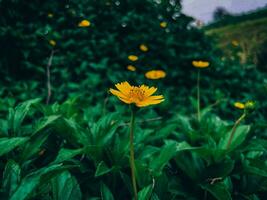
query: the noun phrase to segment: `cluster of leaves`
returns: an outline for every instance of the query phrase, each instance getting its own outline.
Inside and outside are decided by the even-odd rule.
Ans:
[[[99,109],[86,107],[77,99],[71,99],[61,104],[55,104],[48,106],[42,104],[38,98],[21,103],[17,107],[9,109],[7,119],[1,119],[0,157],[1,185],[0,195],[2,199],[20,200],[29,199],[89,199],[93,200],[100,199],[108,200],[115,199],[131,199],[132,188],[130,179],[128,125],[127,113],[110,113],[103,116]],[[266,153],[267,143],[262,136],[256,135],[252,127],[248,125],[240,125],[237,129],[231,144],[227,149],[228,140],[233,123],[224,121],[218,117],[207,112],[203,112],[201,122],[196,121],[194,117],[187,117],[179,115],[173,115],[168,120],[146,121],[149,117],[153,117],[155,114],[145,109],[140,111],[135,131],[135,144],[137,180],[140,200],[179,199],[216,199],[220,200],[241,199],[257,200],[262,198],[267,191],[267,172]]]

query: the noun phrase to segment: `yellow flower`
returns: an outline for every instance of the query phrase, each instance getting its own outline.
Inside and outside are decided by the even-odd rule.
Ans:
[[[136,71],[136,67],[135,67],[132,65],[128,65],[127,68],[129,71]]]
[[[139,46],[139,47],[141,51],[146,52],[148,51],[148,47],[146,45],[142,44]]]
[[[145,107],[147,106],[161,103],[164,99],[163,95],[151,96],[156,92],[157,88],[153,87],[149,87],[145,85],[137,86],[132,86],[127,82],[126,81],[121,83],[115,84],[115,85],[118,90],[112,89],[109,90],[112,94],[116,96],[122,101],[127,104],[134,104],[138,107]]]
[[[244,104],[240,102],[236,102],[235,101],[234,106],[239,109],[244,109],[245,108],[245,104]]]
[[[48,13],[48,15],[46,15],[50,18],[53,18],[53,14],[52,13]]]
[[[56,41],[54,40],[49,40],[49,44],[52,46],[56,46]]]
[[[152,70],[145,73],[146,78],[151,79],[160,79],[165,77],[166,75],[166,73],[162,70]]]
[[[230,43],[232,43],[232,45],[237,47],[239,44],[237,40],[234,40]]]
[[[209,66],[211,64],[209,62],[205,61],[192,61],[193,66],[197,68],[205,68]]]
[[[138,56],[134,55],[129,55],[128,58],[130,61],[134,61],[133,62],[138,60]]]
[[[83,21],[79,22],[78,27],[89,27],[91,25],[90,21],[86,20],[81,20]]]
[[[236,102],[234,105],[236,108],[249,110],[253,110],[255,107],[255,102],[251,101],[247,101],[246,103]]]
[[[161,28],[166,28],[167,26],[167,22],[161,22],[160,25]]]

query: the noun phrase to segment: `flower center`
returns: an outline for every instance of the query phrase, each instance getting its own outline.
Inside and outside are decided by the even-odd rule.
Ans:
[[[133,100],[137,100],[142,101],[144,99],[145,91],[142,89],[138,87],[132,87],[130,90],[129,94],[129,98]]]

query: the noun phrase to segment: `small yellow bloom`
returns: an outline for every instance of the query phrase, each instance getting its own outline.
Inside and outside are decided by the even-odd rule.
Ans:
[[[230,43],[232,43],[232,45],[237,47],[238,45],[239,47],[239,44],[237,40],[234,40]]]
[[[138,56],[134,55],[129,55],[128,58],[129,60],[134,62],[138,60]]]
[[[149,87],[145,85],[137,86],[132,86],[127,82],[126,81],[121,83],[115,84],[115,85],[118,90],[112,89],[109,90],[112,94],[116,96],[122,101],[127,104],[134,104],[138,107],[145,107],[147,106],[161,103],[164,99],[163,95],[151,96],[156,92],[157,88],[153,87]]]
[[[192,61],[192,65],[197,68],[205,68],[209,66],[211,64],[209,62],[205,61]]]
[[[135,67],[132,65],[128,65],[127,68],[129,71],[136,71],[136,67]]]
[[[148,51],[148,47],[146,45],[142,44],[139,46],[139,47],[141,51],[146,52]]]
[[[54,15],[52,13],[48,13],[48,15],[46,15],[50,18],[53,18]]]
[[[145,73],[146,78],[151,79],[160,79],[166,77],[166,73],[162,70],[152,70]]]
[[[240,102],[236,102],[235,101],[234,106],[239,109],[244,109],[245,108],[245,104],[244,104]]]
[[[49,40],[49,44],[52,46],[56,46],[56,41],[54,40]]]
[[[89,27],[91,25],[90,21],[86,20],[81,20],[83,21],[79,22],[78,27]]]
[[[161,22],[160,25],[161,28],[166,28],[167,26],[167,22]]]

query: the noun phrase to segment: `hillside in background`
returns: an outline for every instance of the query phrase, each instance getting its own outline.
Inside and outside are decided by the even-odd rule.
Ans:
[[[255,12],[236,16],[229,16],[224,19],[208,25],[205,29],[206,29],[206,34],[212,36],[216,36],[216,40],[218,41],[218,47],[222,49],[225,53],[225,57],[231,58],[235,55],[239,57],[241,64],[254,64],[266,68],[266,61],[263,60],[266,55],[267,28],[267,8]]]

